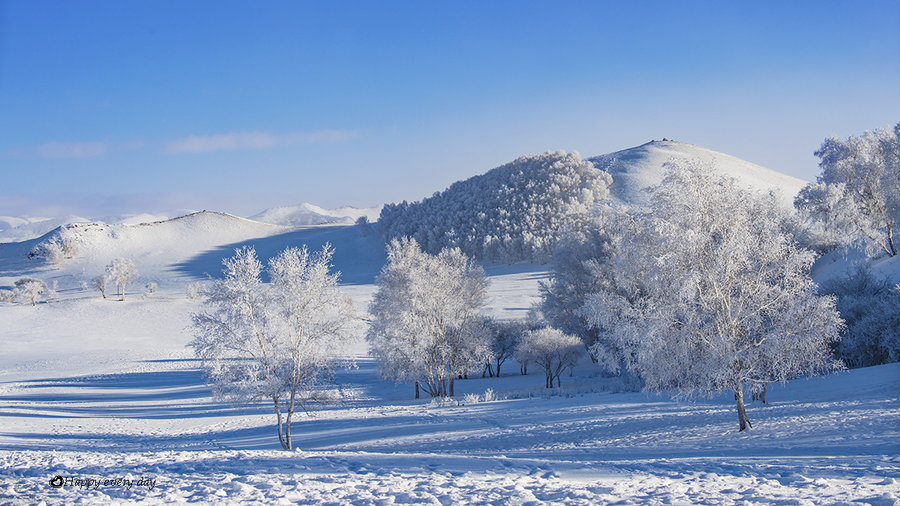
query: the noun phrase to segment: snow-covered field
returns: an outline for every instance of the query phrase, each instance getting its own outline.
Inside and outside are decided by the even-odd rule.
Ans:
[[[749,411],[755,429],[739,435],[734,407],[727,396],[695,403],[676,402],[666,397],[617,392],[615,381],[598,377],[590,363],[580,365],[559,390],[545,391],[540,373],[520,376],[517,364],[504,364],[503,377],[458,381],[458,398],[492,389],[501,400],[457,405],[412,399],[412,386],[381,381],[361,342],[355,346],[357,368],[340,373],[338,395],[344,399],[294,423],[296,452],[280,451],[269,406],[234,407],[214,400],[189,349],[188,313],[198,308],[198,302],[172,291],[122,302],[88,293],[71,294],[57,303],[1,308],[4,352],[0,372],[0,497],[13,503],[105,502],[110,499],[169,501],[323,502],[358,503],[420,502],[701,503],[740,502],[868,502],[893,505],[900,496],[900,398],[900,366],[893,364],[770,388],[768,405],[752,404]],[[545,275],[542,266],[490,267],[492,310],[504,316],[522,316],[537,292],[537,281]],[[368,283],[345,286],[362,309],[374,288]],[[62,488],[49,486],[55,476],[63,476]]]
[[[381,241],[351,226],[281,227],[217,213],[198,213],[185,218],[143,225],[99,225],[73,231],[76,254],[56,267],[26,257],[39,239],[0,245],[0,288],[8,286],[26,274],[59,284],[60,300],[34,306],[0,303],[0,504],[103,503],[113,500],[161,502],[344,503],[585,503],[773,503],[796,504],[845,503],[898,504],[900,495],[900,364],[883,365],[769,387],[767,404],[748,405],[752,429],[740,434],[734,402],[728,395],[692,402],[622,390],[617,379],[603,378],[587,359],[562,378],[562,387],[547,391],[540,370],[523,376],[512,360],[503,365],[501,378],[473,378],[457,381],[455,401],[414,400],[412,385],[382,381],[361,337],[350,346],[356,367],[339,372],[333,402],[313,414],[296,417],[293,430],[296,451],[281,451],[274,425],[275,416],[269,405],[234,406],[215,400],[190,349],[190,315],[201,303],[188,297],[188,285],[220,272],[221,259],[243,245],[253,244],[263,262],[288,245],[335,245],[334,263],[358,312],[364,313],[375,290],[373,281],[385,258]],[[539,294],[538,283],[547,276],[547,265],[487,266],[491,314],[500,318],[523,318]],[[118,256],[133,258],[140,274],[123,301],[81,288],[81,282],[103,272],[106,262]],[[846,259],[827,258],[817,268],[834,274],[846,268]],[[893,261],[877,268],[890,273],[900,270]],[[148,281],[159,284],[154,294],[142,290]]]

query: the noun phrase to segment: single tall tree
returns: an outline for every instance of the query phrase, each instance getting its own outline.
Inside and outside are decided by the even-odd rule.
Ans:
[[[327,244],[319,254],[311,255],[306,248],[288,248],[269,262],[270,284],[261,282],[262,265],[251,246],[236,250],[235,257],[223,260],[225,278],[212,282],[204,291],[206,311],[192,315],[195,338],[190,344],[202,361],[216,396],[236,402],[270,401],[275,411],[279,441],[284,449],[291,449],[291,424],[294,413],[301,409],[307,412],[317,403],[325,400],[324,385],[332,381],[335,368],[341,361],[341,352],[354,326],[352,303],[337,287],[339,274],[330,272],[332,249]]]
[[[808,273],[814,254],[798,247],[791,234],[790,217],[773,195],[759,195],[737,188],[733,180],[716,175],[710,168],[694,163],[671,164],[661,185],[652,189],[651,209],[621,217],[620,223],[630,223],[630,232],[618,237],[608,273],[614,277],[613,289],[590,295],[583,309],[586,318],[605,333],[593,350],[598,357],[611,357],[602,347],[612,345],[618,353],[611,354],[635,371],[651,390],[671,389],[685,396],[712,394],[726,389],[733,391],[741,430],[751,427],[742,399],[745,385],[784,381],[795,377],[834,369],[829,343],[838,339],[841,322],[832,297],[818,295]]]

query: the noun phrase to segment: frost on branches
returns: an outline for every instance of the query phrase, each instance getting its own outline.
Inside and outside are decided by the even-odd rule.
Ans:
[[[482,268],[474,264],[458,249],[446,249],[435,255],[424,253],[414,239],[392,240],[388,247],[388,261],[376,281],[377,290],[369,309],[373,318],[366,338],[383,377],[397,381],[413,381],[427,393],[433,397],[454,396],[454,379],[480,370],[491,357],[489,330],[480,312],[485,302],[487,282]]]
[[[795,377],[830,370],[838,366],[831,358],[830,344],[838,339],[841,322],[832,296],[818,296],[808,273],[814,254],[798,247],[791,234],[790,218],[771,195],[759,195],[737,188],[732,180],[718,176],[696,162],[669,164],[663,184],[651,190],[651,208],[619,218],[627,233],[617,233],[609,274],[614,277],[609,289],[589,296],[583,310],[587,319],[604,333],[593,349],[594,355],[618,365],[618,359],[644,379],[647,390],[671,389],[685,396],[706,395],[725,390],[733,390],[742,431],[750,426],[743,402],[744,387],[784,381]]]
[[[137,276],[137,271],[132,260],[124,258],[115,258],[106,268],[107,278],[115,282],[119,290],[122,302],[125,300],[125,289]],[[105,286],[101,291],[105,295]]]
[[[386,239],[405,237],[414,238],[426,252],[436,253],[444,248],[459,248],[470,257],[492,262],[549,261],[564,225],[571,217],[585,213],[598,202],[608,198],[611,177],[577,154],[559,151],[540,155],[528,155],[481,175],[457,182],[444,191],[422,201],[411,204],[404,203],[384,206],[377,225]]]
[[[821,291],[837,297],[837,307],[846,324],[841,340],[835,347],[836,354],[849,368],[864,367],[900,361],[900,286],[891,283],[875,274],[866,266],[858,265],[843,276],[829,280],[821,285]]]
[[[588,322],[580,310],[587,295],[603,290],[609,284],[609,276],[603,271],[612,253],[611,246],[611,239],[607,230],[606,216],[598,211],[575,218],[564,228],[561,239],[554,253],[554,261],[550,270],[548,282],[540,281],[541,299],[539,309],[544,319],[553,327],[581,338],[587,348],[591,346],[599,339],[599,330]]]
[[[843,141],[833,137],[826,139],[816,154],[820,159],[821,175],[812,183],[803,188],[794,203],[808,218],[817,244],[822,251],[861,242],[870,253],[882,251],[889,256],[898,255],[893,233],[900,219],[900,122],[892,129],[881,129],[865,132],[861,137],[851,137]]]
[[[202,361],[216,396],[236,402],[270,401],[276,414],[278,436],[283,448],[291,450],[291,419],[298,408],[308,412],[315,403],[325,401],[324,385],[332,381],[335,367],[340,363],[341,352],[354,327],[352,303],[337,287],[339,274],[329,272],[333,249],[327,244],[319,254],[310,254],[306,248],[287,248],[269,262],[268,273],[271,281],[267,285],[261,282],[262,265],[252,247],[236,250],[235,256],[224,260],[224,279],[213,281],[203,292],[206,311],[192,315],[195,338],[190,344]]]
[[[521,363],[533,363],[539,366],[545,373],[545,388],[553,388],[554,379],[558,388],[560,384],[560,375],[566,368],[575,366],[578,360],[584,353],[584,347],[582,342],[579,338],[550,327],[546,327],[527,332],[523,335],[516,352],[517,360]]]

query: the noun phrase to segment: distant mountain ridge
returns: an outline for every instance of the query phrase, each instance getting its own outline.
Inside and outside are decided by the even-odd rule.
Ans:
[[[305,202],[297,205],[272,207],[248,218],[260,222],[285,226],[304,226],[330,224],[353,224],[360,216],[366,216],[371,222],[376,220],[383,206],[378,206],[370,208],[359,208],[348,206],[332,209],[328,209],[309,203]]]

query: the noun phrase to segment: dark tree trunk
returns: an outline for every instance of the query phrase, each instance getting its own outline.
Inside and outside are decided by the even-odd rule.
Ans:
[[[892,234],[892,226],[888,224],[887,231],[887,237],[889,249],[889,256],[896,256],[898,252],[894,244]]]
[[[418,399],[420,398],[419,382],[417,380],[415,383],[415,398]]]
[[[753,427],[752,426],[747,416],[743,398],[743,394],[742,385],[738,385],[734,390],[734,394],[739,420],[739,432]]]

